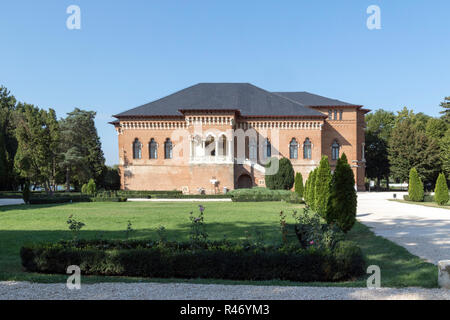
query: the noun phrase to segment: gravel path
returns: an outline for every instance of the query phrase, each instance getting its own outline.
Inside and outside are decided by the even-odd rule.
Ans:
[[[0,199],[0,206],[11,205],[24,204],[24,201],[21,199]]]
[[[62,300],[68,299],[79,300],[107,300],[111,299],[144,300],[232,300],[236,299],[249,300],[386,300],[450,300],[450,290],[436,289],[423,289],[415,288],[395,289],[385,288],[377,289],[355,288],[320,287],[291,287],[269,286],[233,285],[213,285],[170,283],[169,284],[151,283],[108,283],[81,285],[81,290],[68,290],[64,284],[40,284],[24,282],[0,282],[0,300],[13,299],[26,300],[30,299],[37,300],[57,299]]]
[[[393,199],[393,192],[385,193],[367,193],[358,193],[358,220],[371,227],[374,232],[404,247],[413,254],[423,258],[432,263],[437,264],[438,261],[450,259],[450,210],[446,209],[422,206],[386,200]],[[403,199],[403,193],[397,193],[397,198]]]

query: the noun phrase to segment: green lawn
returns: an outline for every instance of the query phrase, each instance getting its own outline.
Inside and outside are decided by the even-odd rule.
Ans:
[[[55,241],[72,238],[65,221],[72,213],[76,219],[85,223],[86,227],[82,229],[81,238],[93,238],[124,239],[128,220],[132,221],[132,227],[136,230],[132,237],[138,239],[157,238],[156,229],[160,226],[166,227],[169,240],[187,240],[189,229],[189,211],[198,212],[198,203],[162,202],[129,202],[125,203],[79,203],[59,205],[12,206],[0,207],[0,280],[16,280],[42,282],[65,282],[67,277],[60,275],[49,275],[23,272],[20,262],[19,251],[23,243],[39,241]],[[225,236],[231,240],[245,239],[246,233],[252,235],[256,229],[264,234],[264,241],[275,242],[281,241],[281,234],[279,230],[279,211],[284,210],[287,215],[287,222],[292,225],[294,221],[291,214],[294,209],[300,210],[302,206],[280,202],[205,202],[205,221],[210,239],[221,239]],[[363,249],[368,265],[374,264],[380,266],[382,275],[382,285],[391,287],[414,286],[437,287],[437,268],[433,265],[425,262],[409,253],[403,248],[383,238],[375,236],[366,226],[357,223],[347,238],[356,242]],[[85,283],[113,281],[145,281],[242,284],[312,285],[357,286],[361,287],[366,285],[366,277],[347,282],[333,283],[298,283],[286,281],[261,281],[257,282],[202,279],[183,280],[177,279],[155,279],[87,276],[82,278]],[[293,231],[289,239],[296,241]]]

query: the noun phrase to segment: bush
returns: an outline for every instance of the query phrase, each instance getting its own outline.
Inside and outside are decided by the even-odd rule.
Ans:
[[[315,208],[315,189],[317,173],[317,168],[310,172],[310,174],[308,180],[311,180],[309,181],[308,190],[308,200],[307,204],[313,209]]]
[[[295,281],[342,281],[364,274],[365,265],[360,249],[350,244],[343,244],[334,252],[330,250],[321,250],[316,248],[302,249],[297,246],[269,246],[263,247],[243,245],[226,241],[206,242],[202,246],[192,249],[191,243],[142,241],[106,241],[102,240],[84,241],[79,240],[54,244],[35,244],[22,247],[20,253],[22,264],[27,271],[33,272],[65,274],[68,265],[79,265],[83,274],[90,275],[122,276],[164,278],[208,278],[238,280],[271,280],[275,279]]]
[[[342,231],[347,232],[352,228],[356,220],[357,195],[354,187],[355,181],[353,171],[348,163],[345,153],[338,159],[335,171],[332,178],[331,185],[331,193],[328,201],[328,205],[325,217],[328,224],[336,224]]]
[[[315,204],[314,205],[314,209],[323,217],[325,217],[327,210],[328,202],[330,194],[330,190],[331,172],[330,167],[327,156],[323,156],[321,160],[316,174],[315,183],[314,200]]]
[[[421,202],[423,201],[424,195],[424,189],[423,184],[420,178],[416,169],[417,168],[412,168],[410,171],[409,180],[408,193],[410,201]]]
[[[299,172],[297,172],[295,176],[295,187],[294,189],[296,194],[298,194],[301,199],[303,196],[304,189],[303,182],[303,178],[301,173]]]
[[[443,173],[440,173],[436,182],[435,192],[435,196],[434,196],[436,203],[440,205],[444,205],[448,203],[449,199],[449,192],[445,176]]]
[[[96,185],[94,179],[91,178],[88,183],[86,187],[86,190],[85,190],[87,194],[93,196],[91,195],[95,195],[96,191]]]
[[[237,202],[250,202],[273,201],[279,201],[284,200],[289,202],[294,201],[301,200],[297,198],[292,198],[293,192],[288,190],[272,190],[265,188],[255,187],[257,188],[245,189],[241,189],[231,190],[227,195],[231,196],[232,201]]]
[[[293,187],[294,183],[294,170],[292,164],[290,160],[286,158],[279,159],[279,166],[278,170],[275,174],[271,175],[265,175],[265,182],[268,189],[275,190],[289,190]],[[271,163],[277,160],[270,160],[269,164]]]

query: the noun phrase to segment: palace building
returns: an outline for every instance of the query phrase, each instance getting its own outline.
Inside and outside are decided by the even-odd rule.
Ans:
[[[332,171],[340,155],[345,152],[355,175],[355,187],[359,190],[364,190],[365,163],[364,152],[364,115],[370,111],[361,106],[305,92],[270,92],[248,83],[200,83],[139,107],[115,115],[116,120],[112,122],[118,134],[121,186],[125,190],[181,190],[185,193],[221,193],[232,189],[265,186],[265,175],[270,173],[276,165],[266,165],[270,159],[289,158],[296,172],[301,172],[305,181],[310,172],[318,165],[322,156],[328,155]]]

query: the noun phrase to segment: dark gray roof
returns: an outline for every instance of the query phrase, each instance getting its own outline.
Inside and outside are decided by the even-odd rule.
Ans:
[[[355,106],[352,104],[338,100],[329,98],[314,94],[306,92],[274,92],[274,93],[290,99],[306,106]]]
[[[138,116],[174,116],[181,115],[180,110],[201,110],[205,109],[222,110],[238,110],[243,116],[323,116],[323,114],[304,105],[295,101],[267,91],[248,83],[201,83],[179,91],[160,99],[124,112],[116,115],[115,117]]]

